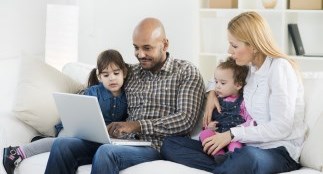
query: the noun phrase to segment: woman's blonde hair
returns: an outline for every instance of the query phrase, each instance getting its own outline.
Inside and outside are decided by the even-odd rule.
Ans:
[[[274,40],[269,26],[267,23],[257,12],[250,11],[246,12],[240,14],[232,19],[228,24],[228,30],[234,37],[255,49],[261,54],[275,58],[283,58],[289,61],[296,72],[299,73],[298,65],[296,61],[287,55],[281,52]]]

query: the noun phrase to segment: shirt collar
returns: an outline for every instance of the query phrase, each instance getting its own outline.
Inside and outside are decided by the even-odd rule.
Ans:
[[[101,95],[104,101],[105,100],[106,100],[112,97],[112,93],[104,87],[103,83],[100,82],[99,87]]]
[[[256,74],[259,75],[266,75],[268,72],[272,63],[273,59],[273,58],[267,56],[265,59],[264,63],[261,66],[258,70],[257,70],[256,66],[251,65],[251,69],[250,70],[251,72]]]
[[[156,73],[163,72],[167,72],[172,73],[173,70],[174,60],[170,55],[169,52],[166,52],[166,60],[160,71]],[[144,70],[140,65],[140,71],[145,74],[149,72],[151,73],[150,71],[146,70]]]
[[[173,70],[173,66],[174,62],[172,57],[170,57],[170,55],[167,51],[166,56],[167,54],[166,60],[162,68],[161,67],[161,71],[170,72],[170,74]]]
[[[122,86],[122,89],[121,94],[118,96],[114,97],[112,93],[104,87],[103,83],[99,82],[101,83],[99,84],[101,96],[103,97],[103,100],[105,100],[113,98],[121,99],[125,97],[126,97],[125,92]]]

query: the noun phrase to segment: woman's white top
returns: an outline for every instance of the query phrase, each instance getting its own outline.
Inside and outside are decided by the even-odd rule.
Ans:
[[[303,86],[299,76],[298,77],[292,66],[286,59],[278,58],[272,59],[274,58],[267,57],[261,67],[257,70],[255,66],[251,66],[246,80],[247,84],[244,88],[244,99],[247,110],[253,119],[257,122],[257,126],[242,127],[242,126],[231,128],[231,131],[235,138],[231,141],[236,141],[264,149],[273,148],[281,146],[285,147],[293,159],[298,162],[303,144],[306,127],[304,123],[304,101],[303,97],[304,93]],[[210,84],[208,89],[214,89],[214,85]]]

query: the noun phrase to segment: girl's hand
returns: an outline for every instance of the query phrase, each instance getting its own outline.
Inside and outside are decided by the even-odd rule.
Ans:
[[[219,113],[221,113],[221,109],[218,99],[215,94],[215,91],[210,91],[207,96],[207,100],[204,110],[203,123],[203,127],[207,127],[207,125],[211,122],[212,114],[212,113],[215,108],[217,109]]]
[[[231,141],[230,131],[228,131],[221,133],[217,133],[214,135],[210,137],[205,139],[202,143],[203,149],[203,151],[209,155],[213,155],[217,153],[220,150],[229,144]]]

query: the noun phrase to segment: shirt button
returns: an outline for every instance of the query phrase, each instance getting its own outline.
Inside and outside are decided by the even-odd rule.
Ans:
[[[114,109],[116,106],[117,105],[113,105]]]

